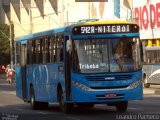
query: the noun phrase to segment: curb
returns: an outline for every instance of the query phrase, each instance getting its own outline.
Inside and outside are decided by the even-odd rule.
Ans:
[[[154,90],[155,95],[156,94],[160,94],[160,90]]]

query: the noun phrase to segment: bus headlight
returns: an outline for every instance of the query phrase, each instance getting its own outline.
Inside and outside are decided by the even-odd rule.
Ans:
[[[85,91],[89,91],[90,88],[76,81],[73,81],[72,84],[77,87]]]
[[[141,85],[141,82],[143,81],[139,80],[133,83],[129,86],[128,85],[128,89],[132,89],[136,88],[140,83]]]

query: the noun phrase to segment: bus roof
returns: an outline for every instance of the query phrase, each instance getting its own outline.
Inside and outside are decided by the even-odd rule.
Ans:
[[[66,29],[70,29],[75,26],[90,25],[97,25],[112,24],[135,24],[137,23],[123,20],[107,20],[91,19],[87,19],[85,20],[81,20],[75,24],[74,24],[67,26],[53,29],[40,32],[35,33],[22,36],[16,38],[15,41],[22,41],[31,39],[36,38],[43,36],[51,35],[52,34],[64,32]]]
[[[77,24],[81,26],[82,25],[98,25],[111,24],[137,24],[137,23],[129,21],[123,20],[100,20],[96,19],[88,21],[86,19],[86,23],[84,19],[84,23],[82,19],[82,23],[81,20],[79,23],[81,24]]]
[[[51,35],[52,34],[64,32],[68,27],[71,27],[69,26],[64,26],[66,27],[57,28],[53,29],[40,32],[35,33],[22,36],[18,37],[15,38],[15,41],[20,41],[27,40],[40,37],[43,36]]]

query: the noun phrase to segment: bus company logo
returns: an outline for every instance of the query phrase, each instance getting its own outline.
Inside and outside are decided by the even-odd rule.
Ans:
[[[105,77],[105,80],[114,80],[116,78],[114,77]]]

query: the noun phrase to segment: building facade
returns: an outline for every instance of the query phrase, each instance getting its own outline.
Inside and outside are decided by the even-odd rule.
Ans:
[[[120,19],[131,20],[132,18],[132,0],[103,0],[107,2],[76,2],[76,0],[1,0],[0,7],[1,14],[0,15],[3,17],[0,17],[2,19],[1,22],[9,24],[11,21],[14,25],[14,31],[15,37],[20,36],[31,33],[42,31],[59,27],[73,23],[83,19],[92,19],[96,18],[101,19]]]

